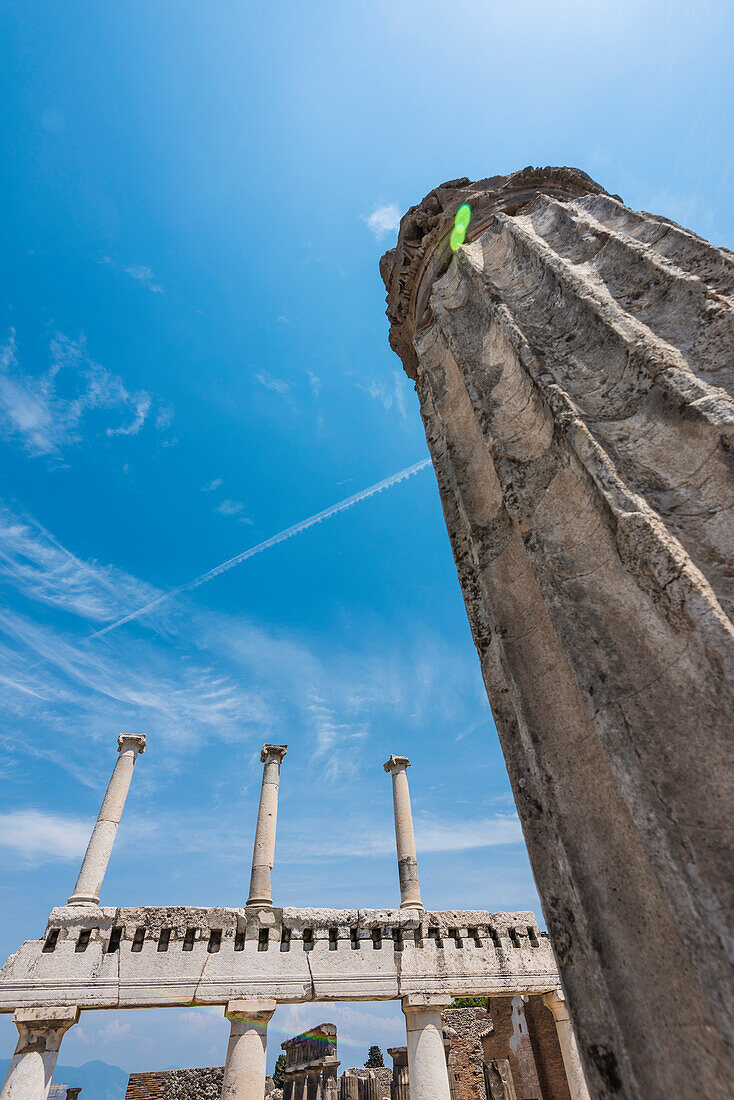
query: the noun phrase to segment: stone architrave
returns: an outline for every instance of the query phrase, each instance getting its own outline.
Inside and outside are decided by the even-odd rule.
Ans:
[[[457,180],[437,188],[403,217],[396,248],[382,258],[393,347],[414,380],[462,591],[546,917],[571,1008],[591,1096],[664,1100],[682,1088],[711,1100],[734,1096],[734,978],[730,951],[734,897],[731,808],[734,803],[734,678],[733,672],[734,422],[734,257],[666,219],[630,210],[579,170],[548,167],[480,181]],[[455,213],[463,202],[473,210],[466,243],[453,255],[448,244]]]
[[[402,1005],[406,1020],[407,1053],[408,1059],[410,1100],[450,1100],[450,1089],[441,1016],[441,1011],[451,1003],[451,997],[434,994],[414,994],[402,999]]]
[[[401,895],[401,908],[423,909],[419,885],[417,862],[407,770],[411,763],[407,757],[391,755],[383,769],[392,776],[394,814],[399,880]]]
[[[0,1093],[0,1100],[45,1100],[48,1094],[57,1060],[61,1041],[65,1032],[79,1020],[79,1010],[77,1006],[52,1008],[21,1008],[16,1011],[13,1018],[19,1033],[19,1038]]]
[[[265,1092],[267,1026],[277,1005],[274,999],[239,999],[228,1002],[224,1015],[229,1019],[231,1027],[223,1078],[221,1100],[263,1100]]]
[[[100,892],[129,789],[135,763],[139,754],[145,752],[146,736],[121,733],[118,737],[118,757],[95,825],[84,857],[73,894],[68,900],[67,905],[98,905]]]
[[[248,906],[259,906],[272,907],[271,884],[271,873],[274,862],[280,770],[283,759],[287,751],[287,746],[265,744],[262,750],[260,759],[264,766],[253,853],[251,877]]]

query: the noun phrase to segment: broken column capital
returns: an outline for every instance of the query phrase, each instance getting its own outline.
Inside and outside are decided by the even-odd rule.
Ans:
[[[261,752],[260,759],[260,763],[267,763],[274,759],[280,764],[287,752],[287,745],[264,744]]]
[[[407,757],[391,754],[387,762],[383,765],[385,772],[391,773],[395,770],[411,766],[410,760]]]
[[[118,753],[130,748],[135,749],[137,753],[141,754],[145,752],[146,744],[146,736],[143,734],[136,734],[120,733],[118,736]]]
[[[22,1053],[26,1050],[39,1048],[46,1051],[58,1051],[62,1038],[66,1031],[78,1021],[80,1012],[79,1006],[71,1006],[18,1008],[12,1017],[19,1033],[19,1038],[16,1053]]]
[[[225,1007],[225,1017],[231,1021],[240,1021],[251,1024],[267,1024],[277,1007],[277,1000],[270,998],[253,998],[249,999],[236,999],[228,1001]]]
[[[565,995],[562,989],[558,988],[543,995],[543,1003],[552,1013],[556,1021],[569,1020],[570,1016],[566,1000]]]
[[[411,1009],[427,1009],[439,1011],[449,1007],[452,1002],[452,997],[446,994],[430,993],[414,993],[405,995],[402,999],[402,1006],[404,1011]]]

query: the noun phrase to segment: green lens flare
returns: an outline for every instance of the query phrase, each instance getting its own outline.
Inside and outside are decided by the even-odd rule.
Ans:
[[[471,217],[471,210],[469,204],[462,204],[456,212],[454,226],[450,238],[450,246],[453,251],[457,251],[464,242]]]
[[[464,204],[459,207],[455,217],[455,226],[461,226],[466,230],[469,224],[471,216],[471,210],[469,204]]]

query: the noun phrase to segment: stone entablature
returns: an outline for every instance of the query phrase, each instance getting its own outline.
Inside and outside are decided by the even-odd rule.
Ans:
[[[414,993],[445,993],[463,996],[546,992],[560,986],[548,935],[541,932],[532,913],[492,913],[485,911],[361,910],[270,908],[264,910],[190,907],[82,908],[59,907],[51,911],[44,939],[25,942],[0,971],[0,1012],[11,1012],[24,1005],[47,1006],[74,1004],[84,1008],[163,1007],[183,1004],[223,1004],[237,997],[273,997],[279,1002],[398,999]]]

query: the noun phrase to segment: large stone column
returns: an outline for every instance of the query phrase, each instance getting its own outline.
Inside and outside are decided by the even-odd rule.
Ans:
[[[462,590],[545,914],[567,992],[591,1095],[663,1100],[681,1090],[718,1100],[734,1095],[734,1021],[732,831],[734,724],[733,436],[734,259],[665,219],[633,211],[576,170],[547,168],[471,183],[466,178],[437,188],[403,218],[396,248],[382,259],[393,343],[416,387]],[[466,244],[452,255],[448,241],[456,209],[466,201],[473,210]]]
[[[230,1021],[231,1028],[224,1071],[221,1096],[222,1100],[263,1100],[266,1074],[266,1043],[268,1023],[276,1007],[276,1001],[271,999],[257,999],[247,1000],[239,999],[228,1002],[224,1013]]]
[[[79,1018],[78,1006],[65,1006],[54,1008],[24,1008],[16,1010],[13,1019],[19,1033],[19,1038],[0,1093],[0,1100],[46,1100],[57,1060],[61,1041],[65,1033]]]
[[[253,853],[252,867],[248,906],[272,906],[271,887],[271,873],[274,862],[280,768],[288,746],[265,744],[261,753],[261,761],[264,766]]]
[[[394,814],[398,866],[401,897],[401,908],[423,908],[420,893],[410,797],[406,769],[410,766],[410,762],[406,757],[392,755],[384,765],[384,771],[391,773],[392,779]]]
[[[137,757],[145,751],[145,736],[121,733],[118,737],[118,757],[95,825],[85,854],[73,894],[68,900],[68,905],[98,905],[101,888],[124,807]]]
[[[544,995],[543,1001],[553,1014],[567,1080],[572,1100],[589,1100],[589,1093],[585,1078],[571,1019],[563,992],[559,990]]]
[[[450,1100],[450,1090],[441,1018],[441,1011],[450,1005],[451,997],[432,994],[412,994],[402,999],[402,1006],[406,1019],[407,1048],[410,1100]]]

